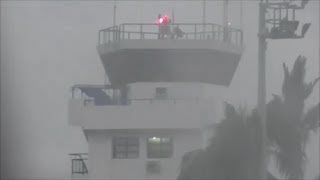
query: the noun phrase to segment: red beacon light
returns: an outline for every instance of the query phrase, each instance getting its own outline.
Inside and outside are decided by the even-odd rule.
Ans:
[[[167,24],[169,21],[169,16],[167,15],[166,15],[159,17],[157,20],[157,24]]]
[[[160,25],[161,24],[162,24],[164,20],[162,17],[158,20]]]

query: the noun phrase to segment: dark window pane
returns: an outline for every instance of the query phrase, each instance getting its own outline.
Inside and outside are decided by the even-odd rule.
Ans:
[[[116,137],[114,138],[113,139],[113,158],[138,158],[139,156],[139,138],[135,137]]]
[[[138,158],[138,153],[136,152],[129,152],[128,154],[128,158]]]

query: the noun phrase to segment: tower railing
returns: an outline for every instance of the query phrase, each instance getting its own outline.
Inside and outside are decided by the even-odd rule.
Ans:
[[[210,23],[206,24],[198,23],[178,23],[167,25],[150,24],[146,23],[142,24],[134,23],[127,23],[107,28],[99,31],[98,40],[99,45],[112,43],[119,42],[122,40],[157,40],[164,39],[187,40],[215,40],[227,43],[238,45],[243,45],[243,32],[239,29],[229,27],[225,27],[221,25]],[[164,32],[160,29],[166,27]]]

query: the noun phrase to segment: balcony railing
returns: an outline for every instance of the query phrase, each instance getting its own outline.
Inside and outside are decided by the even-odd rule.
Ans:
[[[161,103],[174,104],[183,102],[184,103],[190,102],[195,103],[200,103],[205,101],[204,99],[196,98],[175,98],[161,97],[156,95],[151,98],[129,98],[127,94],[127,87],[125,86],[119,87],[115,87],[111,85],[74,85],[71,90],[72,92],[72,99],[79,99],[83,100],[83,105],[86,106],[92,105],[97,106],[106,106],[110,105],[114,106],[119,105],[123,106],[126,105],[131,105],[132,103],[139,102],[150,103],[148,104]],[[211,101],[211,98],[206,100]]]
[[[82,99],[84,104],[84,105],[88,105],[93,104],[97,106],[112,105],[125,105],[128,103],[126,95],[127,95],[127,91],[126,93],[127,88],[124,86],[120,87],[116,87],[109,85],[74,85],[71,90],[72,92],[72,99]]]
[[[174,39],[181,40],[179,39],[188,40],[215,40],[232,44],[239,45],[243,45],[243,32],[239,29],[229,27],[225,27],[221,25],[211,23],[207,24],[193,23],[194,24],[186,23],[178,23],[167,25],[166,31],[163,35],[163,31],[161,29],[164,25],[161,26],[156,24],[142,24],[130,23],[126,23],[120,25],[107,28],[99,31],[98,40],[99,45],[103,44],[107,44],[115,42],[119,42],[122,40],[146,40],[169,39]]]
[[[75,153],[73,154],[69,154],[71,158],[71,170],[72,175],[77,174],[81,174],[83,175],[88,174],[88,170],[86,164],[86,163],[88,159],[88,154],[86,153]]]

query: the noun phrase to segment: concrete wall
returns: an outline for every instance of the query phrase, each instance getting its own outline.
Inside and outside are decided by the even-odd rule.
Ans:
[[[71,99],[69,102],[69,121],[71,125],[80,126],[89,129],[131,129],[164,128],[182,129],[201,128],[206,125],[213,123],[220,118],[222,114],[220,107],[222,103],[221,101],[222,97],[215,97],[212,95],[216,92],[213,87],[205,84],[197,83],[135,83],[129,85],[129,99],[151,99],[155,97],[155,89],[158,87],[167,87],[168,99],[162,100],[132,100],[130,105],[121,105],[95,106],[92,104],[86,104],[85,106],[83,99]]]
[[[73,174],[71,177],[72,180],[88,180],[89,178],[88,174]]]
[[[217,40],[201,40],[203,41],[195,40],[177,40],[179,41],[169,39],[161,40],[136,40],[130,39],[132,40],[121,40],[121,42],[114,42],[116,43],[98,45],[97,48],[99,54],[101,55],[105,54],[119,50],[128,49],[137,49],[150,50],[154,49],[158,50],[165,49],[170,49],[174,50],[183,49],[195,50],[199,49],[201,50],[206,49],[213,50],[217,50],[225,52],[235,53],[240,54],[243,52],[244,48],[242,45],[238,45],[229,43],[225,43]]]
[[[128,98],[132,100],[130,105],[95,106],[91,104],[84,105],[83,99],[71,99],[69,102],[69,124],[83,127],[85,133],[88,141],[89,159],[88,165],[89,179],[175,179],[179,172],[179,166],[181,162],[181,158],[186,152],[203,147],[208,143],[207,139],[212,135],[208,125],[217,121],[222,114],[217,106],[221,106],[223,97],[223,88],[218,88],[212,85],[200,83],[134,83],[128,85],[129,89]],[[156,136],[173,137],[174,149],[173,157],[169,159],[159,159],[162,170],[160,174],[153,174],[147,173],[146,168],[147,159],[146,144],[147,137],[153,137]],[[140,136],[139,143],[140,153],[138,159],[112,159],[112,136]],[[167,88],[167,99],[163,100],[155,100],[155,90],[158,86]],[[134,99],[153,99],[152,101],[148,100],[143,101]]]
[[[202,83],[195,83],[177,82],[173,83],[167,82],[154,83],[148,82],[141,82],[137,83],[133,83],[126,85],[129,87],[128,98],[131,99],[155,98],[155,89],[158,87],[163,87],[167,88],[167,92],[169,100],[170,99],[172,98],[177,99],[187,99],[185,100],[197,99],[201,100],[202,99],[214,99],[217,97],[217,93],[222,93],[223,88],[215,86],[210,84]]]
[[[101,130],[97,131],[95,130],[87,131],[89,150],[89,175],[90,179],[175,179],[179,172],[179,167],[181,160],[181,158],[186,152],[203,147],[203,138],[201,129],[187,130],[143,130]],[[158,174],[151,174],[146,171],[146,164],[148,160],[156,160],[147,158],[147,146],[146,148],[147,137],[151,137],[155,136],[173,137],[174,148],[173,157],[169,159],[159,159],[161,166],[161,172]],[[112,159],[112,136],[139,136],[139,158],[135,159]]]

